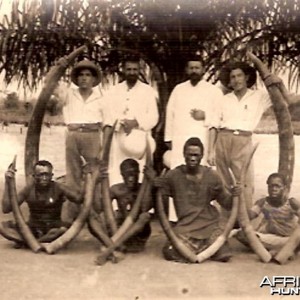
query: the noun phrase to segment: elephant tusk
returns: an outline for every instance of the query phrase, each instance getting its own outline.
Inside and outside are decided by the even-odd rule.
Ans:
[[[95,178],[92,178],[92,174],[88,173],[86,177],[85,185],[85,189],[84,202],[77,217],[72,224],[70,228],[62,235],[49,244],[44,244],[44,248],[48,254],[55,254],[56,252],[64,247],[74,239],[79,233],[83,227],[87,218],[89,215],[90,211],[93,201],[93,187],[95,184]]]
[[[117,224],[115,218],[111,200],[110,195],[110,189],[109,178],[103,178],[101,182],[102,187],[101,191],[102,195],[102,201],[105,218],[110,231],[113,235],[117,230]],[[115,128],[117,122],[116,120],[112,128],[108,127],[107,126],[104,130],[103,139],[103,147],[102,151],[100,155],[101,156],[101,160],[106,162],[108,165],[109,159],[109,155],[113,136]],[[99,174],[99,171],[96,171],[97,175]]]
[[[133,206],[128,215],[120,227],[117,231],[113,236],[112,239],[114,242],[120,238],[134,223],[138,216],[143,200],[148,193],[149,193],[150,185],[145,175],[143,178],[142,184],[141,184],[137,198]],[[150,166],[152,161],[151,158],[151,152],[149,143],[147,141],[146,150],[146,166]]]
[[[216,253],[223,245],[226,241],[231,230],[232,230],[236,220],[238,214],[239,200],[237,196],[233,197],[233,202],[230,216],[224,229],[223,233],[219,236],[217,238],[210,246],[203,251],[198,254],[197,255],[197,262],[201,263],[202,262],[208,259]],[[236,184],[236,180],[230,168],[229,172],[231,176],[232,180],[233,183]]]
[[[97,256],[96,260],[96,264],[101,265],[105,264],[106,260],[107,262],[107,257],[118,247],[128,239],[134,235],[142,229],[145,225],[145,224],[149,222],[151,217],[149,213],[141,213],[137,221],[117,240],[116,240],[114,244],[104,250]]]
[[[259,239],[256,235],[254,230],[250,222],[246,206],[246,202],[243,194],[242,192],[239,198],[239,208],[238,217],[240,225],[245,233],[251,247],[255,253],[259,256],[262,261],[266,263],[270,261],[272,257],[271,255],[265,248]],[[250,154],[246,164],[243,166],[243,170],[241,176],[241,183],[243,184],[245,180],[246,171],[248,168],[250,164],[251,160],[258,145],[257,143]]]
[[[31,118],[28,125],[28,129],[25,142],[25,170],[26,182],[29,183],[31,179],[31,176],[34,164],[38,161],[39,155],[39,147],[42,124],[47,103],[51,96],[56,86],[58,81],[65,71],[68,66],[58,63],[57,65],[53,66],[50,70],[47,75],[47,83],[43,88],[34,107]],[[76,57],[86,49],[86,46],[83,46],[76,49],[70,54],[68,55],[66,59],[70,65],[74,61]]]
[[[293,130],[292,126],[291,117],[288,109],[287,104],[279,88],[275,85],[270,85],[267,89],[271,99],[278,126],[279,134],[279,161],[278,172],[282,174],[286,177],[287,181],[287,186],[289,190],[290,188],[293,178],[294,166],[295,148],[294,143]],[[255,65],[259,72],[261,77],[264,79],[268,77],[270,73],[266,66],[252,53],[248,52],[247,55],[252,61]]]
[[[43,248],[32,233],[29,227],[25,221],[19,206],[18,203],[17,197],[16,182],[14,177],[12,178],[7,179],[5,183],[7,188],[9,197],[11,202],[13,214],[17,224],[20,230],[21,235],[23,239],[27,244],[33,252],[37,253],[38,252]],[[15,170],[16,160],[16,155],[11,165]]]
[[[293,129],[292,125],[291,118],[286,102],[279,88],[275,85],[270,85],[272,86],[267,87],[272,103],[278,126],[279,134],[279,159],[278,172],[282,174],[286,177],[287,181],[287,187],[289,192],[292,182],[294,169],[295,155],[295,147],[294,142]],[[292,255],[295,248],[295,243],[299,238],[300,232],[299,225],[294,231],[290,237],[286,244],[277,254],[275,258],[276,261],[282,264],[286,262],[291,255]],[[248,57],[253,61],[263,79],[267,78],[270,74],[270,73],[266,66],[255,55],[250,52],[247,52]]]

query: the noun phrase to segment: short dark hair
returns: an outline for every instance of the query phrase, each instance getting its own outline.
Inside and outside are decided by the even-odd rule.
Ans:
[[[267,179],[266,183],[269,184],[271,180],[271,179],[275,178],[279,178],[282,182],[285,187],[286,185],[286,179],[284,175],[280,173],[275,172],[275,173],[270,174]]]
[[[52,170],[53,170],[53,166],[49,161],[45,160],[41,160],[37,161],[34,165],[34,171],[36,167],[37,166],[41,166],[48,167]]]
[[[133,55],[131,56],[127,56],[123,59],[122,64],[123,68],[124,67],[126,63],[135,63],[140,65],[140,57],[138,56]]]
[[[195,146],[199,147],[203,155],[204,151],[204,148],[203,144],[199,138],[195,137],[192,137],[190,138],[186,141],[184,145],[183,151],[185,154],[186,149],[190,146]]]
[[[122,175],[127,170],[130,168],[134,169],[136,172],[140,172],[139,167],[139,165],[137,161],[133,159],[125,159],[125,161],[124,159],[120,165],[120,170]]]
[[[197,61],[201,63],[203,67],[204,65],[204,61],[202,57],[202,56],[195,54],[194,55],[190,55],[185,58],[185,65],[187,66],[190,61]]]

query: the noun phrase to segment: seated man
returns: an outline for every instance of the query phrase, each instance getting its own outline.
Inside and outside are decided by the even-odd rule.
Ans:
[[[139,165],[137,161],[133,159],[125,159],[120,166],[120,171],[123,178],[123,182],[111,186],[110,191],[111,199],[117,201],[118,209],[116,213],[116,217],[118,226],[120,226],[126,218],[128,214],[132,208],[137,198],[141,184],[138,182],[140,170],[139,169]],[[140,232],[129,239],[124,243],[126,253],[127,252],[138,252],[143,251],[146,243],[151,233],[151,227],[148,222]],[[152,170],[145,168],[145,176],[152,178]],[[146,196],[151,197],[150,193]],[[143,199],[145,201],[147,200]]]
[[[299,224],[300,208],[300,202],[294,198],[286,198],[286,181],[284,176],[279,173],[273,173],[267,178],[268,192],[268,196],[256,201],[255,205],[249,210],[249,218],[253,219],[262,213],[263,218],[256,231],[257,235],[266,249],[271,251],[273,255],[276,255],[279,250],[283,247],[292,233]],[[240,242],[247,246],[250,246],[244,232],[238,230],[236,237]],[[297,250],[299,250],[299,246]]]
[[[183,151],[185,163],[171,170],[163,177],[159,177],[154,180],[154,186],[162,188],[163,199],[170,196],[173,198],[175,209],[179,220],[174,228],[175,233],[197,254],[201,252],[214,242],[215,240],[223,231],[220,225],[220,220],[218,210],[211,203],[212,200],[216,200],[223,207],[228,210],[232,207],[232,197],[240,195],[241,189],[239,185],[233,187],[230,193],[225,189],[219,176],[215,171],[208,167],[200,165],[201,160],[204,152],[203,145],[199,138],[191,138],[186,141]],[[171,244],[168,242],[163,248],[164,259],[180,262],[188,262],[185,258],[181,256]],[[211,259],[217,261],[227,262],[231,256],[231,252],[227,241]]]
[[[68,199],[76,203],[82,203],[83,196],[79,193],[75,193],[67,187],[52,180],[53,172],[53,167],[51,163],[45,160],[41,160],[34,165],[33,182],[22,189],[18,194],[18,204],[20,205],[24,202],[26,202],[29,208],[29,217],[28,224],[33,234],[38,240],[40,242],[50,242],[64,233],[70,225],[62,221],[61,217],[62,207],[65,200]],[[17,225],[12,221],[2,222],[2,235],[7,238],[16,242],[16,248],[18,248],[26,245],[20,234],[20,230]],[[2,202],[2,209],[4,214],[10,213],[12,210],[11,202],[8,196],[7,190],[5,190]],[[10,167],[5,174],[5,178],[14,177],[15,175],[15,170]]]

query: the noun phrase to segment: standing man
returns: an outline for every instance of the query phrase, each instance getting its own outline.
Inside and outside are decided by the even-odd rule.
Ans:
[[[171,168],[173,168],[185,162],[184,161],[181,151],[186,140],[191,137],[199,137],[204,145],[205,149],[208,149],[208,132],[214,112],[214,102],[222,98],[223,95],[221,90],[203,79],[204,71],[203,61],[198,57],[192,57],[187,61],[186,70],[189,80],[176,85],[170,96],[167,106],[165,133],[165,140],[167,147],[171,150]],[[203,164],[207,165],[207,153],[204,153]]]
[[[112,149],[110,159],[110,180],[112,185],[122,181],[122,177],[118,171],[121,163],[124,159],[129,158],[135,159],[139,163],[140,169],[144,168],[146,156],[146,148],[147,140],[154,144],[151,131],[157,123],[159,118],[157,105],[158,95],[156,91],[150,86],[142,82],[138,79],[140,72],[140,63],[138,59],[134,58],[127,58],[123,64],[123,72],[125,80],[115,86],[108,92],[106,96],[111,108],[113,119],[118,120],[118,122],[112,145]],[[153,154],[155,149],[151,149]]]
[[[64,121],[67,125],[66,140],[66,184],[75,189],[80,189],[82,178],[82,166],[81,156],[88,162],[96,160],[101,149],[101,130],[107,125],[111,126],[111,121],[108,107],[99,92],[93,89],[100,83],[101,77],[100,69],[91,61],[87,60],[82,60],[76,64],[71,72],[71,80],[78,87],[64,89],[58,88],[56,92],[58,98],[63,106],[63,111]],[[68,201],[67,208],[69,221],[75,218],[79,207]]]
[[[240,181],[242,167],[248,155],[252,148],[252,134],[259,122],[263,114],[272,104],[266,91],[250,89],[256,82],[256,70],[249,65],[243,62],[234,62],[225,67],[221,70],[220,77],[221,83],[232,92],[225,95],[219,105],[219,113],[216,106],[216,114],[218,114],[218,124],[210,130],[210,139],[215,142],[215,148],[210,151],[212,155],[209,160],[210,164],[216,164],[218,171],[227,187],[230,187],[231,181],[228,169],[230,166],[235,176],[236,180]],[[254,176],[253,165],[251,165],[246,175],[244,190],[248,210],[252,207],[252,197],[254,190]],[[277,84],[287,100],[292,102],[280,78],[274,75],[270,75],[264,82],[267,87],[273,84]]]

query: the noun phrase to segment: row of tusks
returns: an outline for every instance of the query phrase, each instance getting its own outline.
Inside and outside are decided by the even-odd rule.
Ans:
[[[49,244],[40,244],[33,235],[25,221],[18,205],[17,198],[15,179],[13,178],[6,182],[13,209],[14,215],[22,236],[32,251],[37,252],[43,249],[50,254],[56,253],[60,249],[64,247],[76,237],[86,222],[104,246],[96,259],[96,263],[101,265],[110,257],[114,258],[114,251],[129,238],[140,230],[151,219],[147,209],[151,206],[149,193],[151,188],[145,176],[142,183],[137,199],[131,211],[119,229],[118,229],[114,216],[111,200],[109,196],[109,179],[102,180],[102,198],[105,218],[111,237],[107,232],[102,224],[97,219],[92,207],[94,192],[99,170],[86,175],[84,202],[78,216],[69,229],[61,236]],[[238,198],[234,196],[231,215],[222,233],[213,244],[199,254],[193,253],[176,234],[172,228],[164,211],[161,192],[157,192],[156,210],[165,233],[177,251],[191,262],[203,262],[217,252],[227,239],[238,215],[238,220],[248,239],[251,247],[263,262],[269,262],[272,258],[271,254],[266,250],[256,235],[250,223],[243,194]],[[279,130],[279,150],[280,150],[278,171],[287,176],[289,187],[292,182],[294,163],[294,141],[290,115],[284,98],[277,86],[269,86],[268,91],[272,100]],[[25,170],[27,177],[33,164],[37,159],[41,124],[43,119],[39,116],[44,113],[46,104],[58,80],[65,70],[66,66],[58,64],[48,73],[48,83],[40,94],[29,125],[25,148]],[[300,241],[300,228],[298,227],[291,236],[286,244],[274,259],[281,264],[285,263],[293,253]],[[108,162],[109,151],[114,129],[107,127],[104,132],[103,149],[100,159]],[[249,58],[253,61],[264,80],[269,74],[268,69],[254,54],[248,53]],[[71,63],[81,53],[85,50],[85,45],[71,52],[67,59]],[[254,148],[243,168],[241,178],[241,184],[243,185],[245,174],[256,148]],[[151,164],[150,148],[147,144],[147,157],[146,164]],[[114,261],[118,260],[116,255]]]

